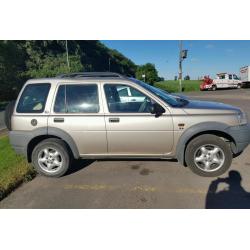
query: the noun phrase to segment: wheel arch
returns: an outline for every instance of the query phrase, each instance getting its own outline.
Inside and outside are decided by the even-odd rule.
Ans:
[[[66,145],[68,150],[69,150],[70,155],[77,159],[79,158],[79,152],[75,143],[72,137],[67,133],[60,129],[56,128],[50,128],[49,126],[47,133],[37,135],[30,140],[27,145],[27,156],[28,162],[31,162],[31,155],[33,150],[37,144],[46,139],[53,138],[61,139]]]
[[[186,148],[189,142],[193,140],[195,138],[201,135],[207,134],[211,134],[224,138],[230,142],[230,147],[231,145],[232,152],[234,152],[236,147],[236,143],[234,139],[229,133],[225,132],[228,127],[230,127],[226,124],[217,122],[205,122],[193,126],[189,128],[185,131],[184,132],[179,139],[176,149],[176,157],[178,161],[182,164],[186,166],[185,157]]]

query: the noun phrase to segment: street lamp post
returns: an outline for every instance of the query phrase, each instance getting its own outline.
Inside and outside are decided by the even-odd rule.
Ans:
[[[70,72],[69,58],[68,52],[68,48],[67,39],[66,42],[66,49],[67,63],[68,69]]]
[[[146,81],[146,74],[142,74],[142,76],[144,80],[145,83]]]
[[[111,69],[110,65],[111,67],[111,58],[109,56],[109,73]]]

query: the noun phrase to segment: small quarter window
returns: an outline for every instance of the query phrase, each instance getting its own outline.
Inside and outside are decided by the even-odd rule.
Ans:
[[[25,88],[22,94],[18,103],[17,110],[15,110],[19,113],[41,113],[44,111],[48,94],[50,89],[50,84],[45,83],[43,84],[28,84]]]

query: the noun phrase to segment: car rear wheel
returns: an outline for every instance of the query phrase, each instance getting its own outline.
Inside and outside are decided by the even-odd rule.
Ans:
[[[221,138],[217,136],[213,135],[201,135],[192,140],[188,145],[186,149],[185,159],[187,164],[192,171],[197,174],[201,176],[210,177],[220,176],[228,170],[231,165],[232,159],[232,153],[229,144]]]
[[[59,177],[64,175],[68,169],[70,164],[70,158],[69,153],[65,144],[62,140],[54,138],[49,138],[39,143],[34,149],[32,153],[32,162],[37,172],[43,175],[51,177]]]
[[[241,84],[238,84],[237,87],[239,90],[241,88]]]
[[[215,85],[214,86],[213,84],[212,89],[214,92],[217,88],[217,86]]]

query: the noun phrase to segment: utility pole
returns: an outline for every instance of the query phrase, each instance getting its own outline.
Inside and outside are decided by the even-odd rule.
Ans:
[[[179,41],[179,92],[182,92],[182,41]]]
[[[69,57],[68,52],[68,48],[67,39],[66,42],[66,50],[67,62],[68,70],[70,71]]]
[[[182,41],[179,41],[179,91],[182,92],[182,72],[183,74],[182,69],[182,62],[186,57],[187,59],[187,51],[189,50],[183,50],[182,45]]]
[[[111,69],[111,58],[109,56],[109,73]]]

